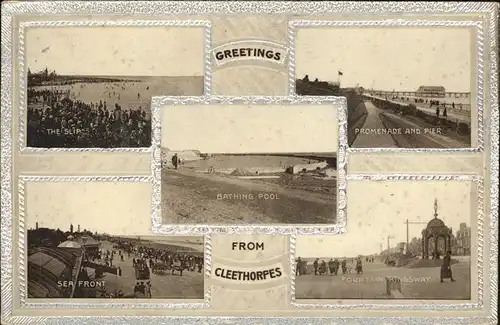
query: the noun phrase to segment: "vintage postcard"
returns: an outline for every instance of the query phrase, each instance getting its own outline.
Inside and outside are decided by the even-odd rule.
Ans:
[[[408,27],[379,26],[375,27],[350,26],[346,27],[324,26],[316,28],[297,28],[296,37],[295,90],[298,95],[333,96],[345,96],[348,101],[348,144],[352,148],[470,148],[476,131],[474,115],[477,115],[475,80],[475,55],[477,51],[476,28],[454,28],[412,27],[410,22]]]
[[[241,104],[227,105],[182,105],[168,104],[162,107],[161,158],[161,198],[162,220],[164,224],[207,224],[211,225],[258,224],[334,224],[336,220],[338,126],[336,109],[334,103],[322,105],[279,104],[267,105],[246,103],[240,99]]]
[[[80,325],[84,324],[213,325],[357,324],[370,325],[405,324],[446,325],[497,324],[497,287],[498,215],[493,209],[498,203],[498,51],[498,5],[494,3],[426,2],[322,2],[114,1],[9,1],[2,3],[1,199],[1,324]]]
[[[303,299],[340,300],[356,299],[385,301],[390,300],[418,300],[477,301],[477,293],[472,293],[472,288],[477,288],[477,277],[472,276],[476,269],[478,246],[478,191],[477,183],[470,181],[367,181],[349,181],[351,202],[353,197],[363,195],[364,200],[350,206],[348,228],[346,234],[329,237],[298,237],[296,245],[296,269],[295,298],[299,304]]]
[[[161,95],[186,96],[199,96],[204,94],[204,27],[169,26],[159,27],[84,27],[29,27],[25,29],[26,107],[26,147],[39,148],[146,148],[151,146],[151,97]]]
[[[145,183],[123,182],[110,182],[86,183],[82,181],[32,181],[28,178],[24,185],[26,199],[23,203],[26,246],[26,274],[27,301],[37,298],[82,299],[103,299],[108,298],[200,300],[204,298],[204,238],[199,236],[155,236],[137,226],[142,222],[138,217],[147,204],[134,207],[149,185]],[[119,191],[117,196],[110,195],[111,191]]]

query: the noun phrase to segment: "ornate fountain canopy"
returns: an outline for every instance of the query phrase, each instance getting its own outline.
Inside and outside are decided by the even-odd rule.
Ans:
[[[445,227],[446,227],[444,223],[441,219],[437,218],[435,218],[428,222],[427,227],[428,228]]]
[[[434,204],[434,218],[429,221],[426,228],[422,231],[423,234],[427,234],[429,236],[435,235],[446,234],[450,232],[449,228],[448,228],[442,220],[438,218],[438,206],[437,199],[435,199]]]

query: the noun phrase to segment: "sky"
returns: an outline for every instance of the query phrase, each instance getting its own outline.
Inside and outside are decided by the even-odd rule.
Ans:
[[[338,144],[338,133],[337,108],[332,105],[295,105],[285,106],[271,105],[267,106],[261,105],[248,106],[242,105],[221,106],[217,105],[193,105],[191,106],[167,106],[162,109],[162,131],[161,146],[173,151],[186,150],[198,150],[204,153],[264,153],[319,152],[337,152]]]
[[[471,59],[472,33],[469,29],[434,28],[329,28],[304,28],[297,31],[296,50],[296,78],[303,78],[307,73],[312,81],[316,79],[333,82],[340,80],[342,87],[352,87],[358,84],[363,87],[384,90],[415,91],[420,86],[444,86],[448,92],[470,92],[472,64]],[[338,71],[343,73],[339,80]]]
[[[26,55],[27,67],[33,72],[41,71],[47,67],[50,71],[54,70],[60,75],[91,75],[114,76],[202,76],[204,72],[204,27],[187,28],[183,27],[101,27],[97,28],[81,27],[67,28],[38,28],[28,29],[26,33]]]
[[[138,182],[26,182],[26,191],[25,207],[26,215],[26,227],[34,229],[38,221],[39,227],[43,227],[68,231],[71,223],[76,231],[79,223],[81,229],[112,235],[142,236],[151,234],[151,209],[152,191],[151,184]]]
[[[426,181],[349,181],[347,209],[347,230],[345,234],[325,237],[309,236],[297,237],[296,252],[299,257],[326,257],[343,256],[350,257],[380,253],[380,244],[387,248],[387,236],[394,236],[390,241],[390,246],[394,247],[398,242],[406,242],[406,218],[411,222],[423,222],[409,226],[409,239],[421,237],[421,231],[434,216],[434,199],[438,199],[438,217],[456,234],[460,223],[465,222],[470,227],[473,207],[470,200],[472,186],[470,182]]]

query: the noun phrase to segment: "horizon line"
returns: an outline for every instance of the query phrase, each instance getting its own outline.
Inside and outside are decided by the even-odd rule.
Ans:
[[[140,238],[140,240],[168,240],[169,238],[184,237],[191,238],[189,237],[196,238],[201,238],[202,242],[199,244],[203,244],[203,236],[173,236],[167,237],[163,236],[145,235],[123,235],[109,234],[105,232],[93,231],[86,229],[80,230],[82,231],[73,230],[73,233],[82,233],[86,230],[86,232],[90,232],[94,237],[96,232],[98,236],[106,235],[112,237],[120,237],[130,239],[135,239]],[[54,228],[48,227],[40,226],[36,228],[31,227],[26,230],[48,229],[57,231],[58,228]],[[60,231],[64,233],[71,232],[68,230],[63,230],[59,228]],[[178,241],[182,241],[180,238]],[[192,244],[198,244],[197,242]]]
[[[371,89],[383,91],[392,91],[395,89],[391,90],[386,90],[378,89],[370,87],[366,87],[360,84],[355,84],[350,86],[346,86],[343,88],[358,88]],[[342,84],[341,80],[337,81],[332,81],[322,80],[318,78],[318,82],[325,82],[331,84],[337,84],[342,90]],[[444,91],[447,93],[471,93],[471,89],[468,91]],[[396,91],[403,92],[417,92],[414,90],[398,90]],[[421,85],[417,87],[421,87],[422,86],[427,87],[431,86],[434,87],[440,87],[442,86],[425,85]],[[301,78],[296,77],[296,81],[303,81],[303,77]],[[313,83],[315,78],[309,78],[309,82]],[[448,87],[443,86],[442,85],[445,89]]]
[[[101,74],[58,74],[56,71],[56,76],[61,77],[69,76],[74,77],[100,77],[104,78],[104,77],[108,78],[110,77],[141,78],[192,78],[197,77],[195,78],[202,77],[203,79],[204,75],[203,74],[199,75],[159,75],[123,75]],[[38,74],[43,71],[43,70],[35,72],[31,72],[31,74]],[[48,70],[49,72],[50,74],[50,70]]]

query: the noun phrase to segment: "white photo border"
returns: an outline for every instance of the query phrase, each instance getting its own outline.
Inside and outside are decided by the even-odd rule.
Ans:
[[[282,224],[243,225],[225,224],[216,224],[212,225],[200,224],[185,225],[177,224],[164,224],[162,220],[161,177],[161,122],[154,123],[153,136],[154,149],[152,166],[153,182],[153,205],[152,226],[154,233],[166,235],[173,234],[186,235],[214,233],[221,234],[245,234],[254,233],[284,235],[295,233],[306,235],[319,234],[337,234],[344,233],[346,221],[346,190],[347,158],[346,154],[347,136],[347,106],[345,98],[339,97],[320,97],[296,96],[290,97],[268,96],[245,96],[241,97],[223,96],[185,97],[163,96],[153,97],[152,103],[154,115],[153,120],[161,120],[162,107],[170,105],[180,106],[185,105],[331,105],[338,113],[338,126],[337,177],[336,221],[329,224],[310,224],[306,225],[292,224],[288,225]]]

